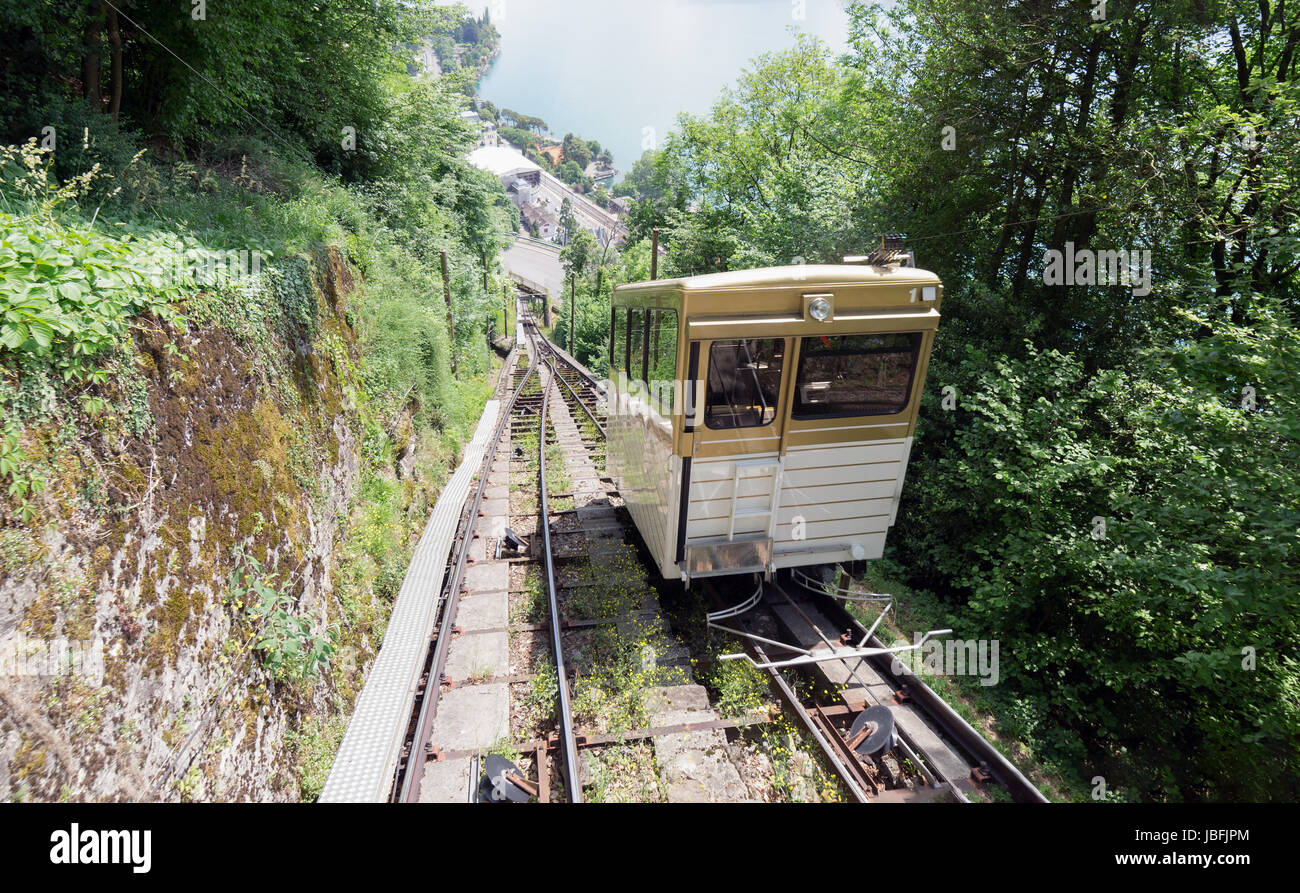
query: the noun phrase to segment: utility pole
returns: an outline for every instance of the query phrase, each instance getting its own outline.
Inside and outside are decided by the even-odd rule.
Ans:
[[[543,328],[551,328],[551,308],[548,290],[544,290],[542,297],[543,309]]]
[[[454,319],[452,305],[449,268],[446,249],[440,251],[441,268],[447,313],[447,324],[449,344],[449,350],[453,375],[456,374],[457,367],[455,351],[455,340]]]
[[[570,273],[571,290],[569,336],[567,346],[570,353],[574,353],[574,340],[575,324],[576,302],[576,274]]]
[[[612,303],[612,296],[611,301],[609,335],[609,373],[612,380],[614,341],[614,331],[615,313]],[[596,303],[599,303],[600,296],[602,293],[603,271],[603,266],[598,266],[597,269],[595,295],[594,298]]]
[[[650,279],[653,280],[657,279],[657,268],[659,237],[659,230],[656,226],[652,231],[652,251],[650,273]]]
[[[507,338],[512,337],[513,330],[509,325],[510,306],[509,289],[509,283],[507,280],[503,285],[503,322],[504,334]]]

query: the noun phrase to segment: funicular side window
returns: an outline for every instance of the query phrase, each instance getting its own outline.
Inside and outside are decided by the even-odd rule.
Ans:
[[[611,314],[613,329],[611,340],[610,373],[611,378],[615,378],[615,373],[619,371],[627,372],[627,368],[625,352],[627,333],[627,309],[615,307]]]
[[[709,352],[705,412],[705,424],[713,429],[767,426],[775,417],[780,389],[785,347],[785,339],[742,339],[713,342]]]
[[[644,370],[643,331],[646,320],[646,311],[639,309],[633,309],[629,308],[627,312],[627,329],[625,335],[624,354],[626,363],[625,368],[629,382],[644,380]]]
[[[677,311],[672,309],[619,309],[614,314],[614,367],[626,373],[629,384],[636,383],[640,392],[664,415],[671,415],[674,407],[678,328]]]
[[[908,405],[912,381],[922,337],[920,333],[899,333],[807,337],[802,339],[792,414],[793,418],[812,418],[832,416],[864,416],[899,413]]]
[[[649,354],[648,384],[652,395],[658,401],[662,414],[671,415],[674,408],[677,354],[678,323],[676,309],[660,309],[652,312],[651,334]]]

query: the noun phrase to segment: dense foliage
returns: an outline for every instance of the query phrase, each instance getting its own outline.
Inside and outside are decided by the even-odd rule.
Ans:
[[[451,397],[448,352],[470,354],[467,372],[487,363],[480,336],[496,303],[486,291],[503,235],[512,228],[512,213],[497,181],[464,161],[477,134],[460,119],[467,77],[413,78],[408,75],[412,42],[424,36],[465,40],[495,29],[460,9],[368,0],[311,7],[257,0],[185,13],[141,3],[102,4],[69,1],[0,8],[0,31],[15,50],[0,63],[4,92],[0,131],[28,145],[1,158],[7,181],[0,273],[0,359],[16,374],[41,361],[77,381],[96,369],[92,358],[118,344],[133,318],[166,314],[194,278],[175,277],[187,253],[257,250],[266,256],[269,276],[323,242],[342,242],[369,282],[368,368],[376,401],[412,399],[432,421]],[[427,298],[441,293],[441,250],[451,257],[458,330],[448,338],[444,309]]]
[[[1055,2],[989,6],[969,0],[916,1],[890,7],[851,6],[851,51],[841,60],[806,38],[788,52],[761,58],[705,117],[684,117],[664,149],[639,161],[622,190],[637,195],[630,225],[639,238],[660,226],[669,274],[837,259],[869,248],[882,232],[905,232],[919,262],[945,281],[944,314],[892,550],[913,584],[935,591],[962,637],[1000,639],[1005,672],[997,696],[1004,727],[1085,789],[1100,775],[1113,795],[1134,799],[1293,798],[1300,792],[1300,671],[1293,648],[1300,635],[1300,429],[1300,334],[1300,163],[1300,10],[1277,2],[1139,3],[1124,6]],[[1125,285],[1059,282],[1046,272],[1050,251],[1151,251],[1148,270]],[[940,400],[945,386],[957,397],[950,412]]]
[[[555,321],[553,337],[559,345],[569,351],[597,376],[608,374],[610,292],[620,284],[649,279],[650,261],[649,243],[639,242],[618,251],[608,239],[601,243],[584,228],[573,226],[571,239],[561,252],[561,262],[569,276]],[[574,333],[570,339],[570,322]]]
[[[168,5],[131,0],[0,3],[0,462],[0,572],[7,594],[22,586],[60,594],[45,615],[16,602],[20,625],[45,635],[100,611],[115,658],[173,677],[198,624],[230,624],[220,662],[222,692],[252,691],[283,714],[298,752],[273,755],[279,771],[326,765],[339,740],[329,716],[347,711],[401,584],[423,516],[482,411],[490,359],[486,338],[502,307],[496,257],[518,217],[497,180],[466,162],[479,134],[461,117],[473,91],[473,54],[460,54],[467,71],[428,77],[416,62],[421,43],[487,46],[488,22],[429,2],[362,0],[305,5],[273,0]],[[102,594],[97,572],[153,518],[159,546],[195,517],[206,531],[204,554],[177,565],[176,552],[142,546],[129,609]],[[93,541],[74,580],[39,547],[47,536],[78,544]],[[142,714],[133,705],[77,739],[125,740]],[[170,705],[161,697],[138,705],[150,721],[169,722]],[[185,597],[161,600],[155,570],[170,577]],[[205,753],[227,766],[229,738],[214,737]],[[169,464],[172,482],[156,490],[155,461]],[[452,307],[443,300],[443,252],[449,265]],[[115,681],[94,696],[119,699],[127,689]],[[189,797],[198,777],[186,774],[178,792]],[[330,556],[315,569],[308,548]],[[273,791],[292,796],[277,775]],[[304,775],[302,793],[320,792]]]
[[[61,187],[50,183],[46,154],[30,143],[23,147],[0,147],[0,160],[11,174],[4,191],[16,198],[15,214],[0,212],[0,357],[8,360],[21,372],[49,369],[66,382],[100,376],[94,365],[98,355],[112,348],[123,336],[131,318],[147,314],[172,318],[171,302],[178,295],[171,273],[161,260],[184,248],[163,234],[149,233],[141,237],[105,233],[88,226],[67,225],[59,219],[58,206],[75,195],[76,186]]]
[[[442,71],[449,72],[466,69],[479,74],[485,71],[500,48],[500,33],[491,21],[490,12],[486,7],[480,19],[469,15],[464,16],[452,31],[437,31],[431,39]]]

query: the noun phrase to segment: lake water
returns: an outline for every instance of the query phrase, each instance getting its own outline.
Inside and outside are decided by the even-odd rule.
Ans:
[[[494,0],[486,5],[502,35],[502,51],[480,85],[479,95],[499,107],[542,118],[557,137],[571,131],[610,149],[621,172],[629,170],[642,153],[649,127],[660,143],[680,112],[703,114],[709,110],[724,86],[731,86],[756,55],[789,47],[794,41],[791,27],[823,39],[836,53],[846,49],[847,19],[842,0],[804,0],[802,7],[792,0]],[[467,0],[466,5],[480,15],[485,5],[481,0]]]

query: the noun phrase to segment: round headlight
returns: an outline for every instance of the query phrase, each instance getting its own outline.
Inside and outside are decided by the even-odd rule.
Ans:
[[[831,311],[831,304],[826,298],[818,297],[811,300],[808,306],[810,315],[817,321],[826,321],[830,315]]]

